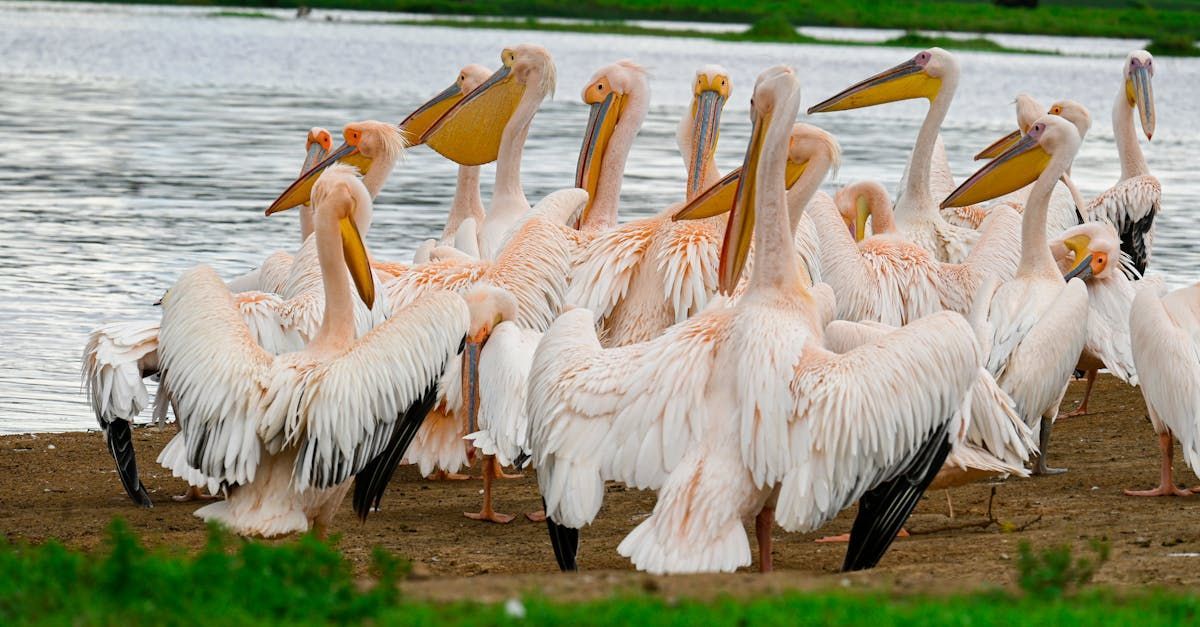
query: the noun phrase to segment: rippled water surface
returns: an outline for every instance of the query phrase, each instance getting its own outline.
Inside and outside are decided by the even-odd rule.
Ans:
[[[736,85],[722,121],[723,140],[718,157],[722,171],[739,164],[748,130],[748,94],[756,73],[775,63],[791,63],[801,76],[805,106],[912,54],[896,48],[765,45],[676,39],[413,27],[340,21],[215,17],[212,9],[0,2],[0,217],[0,432],[84,429],[95,424],[79,387],[79,355],[89,329],[104,321],[157,316],[153,303],[183,269],[205,262],[229,277],[256,265],[271,251],[298,245],[296,214],[263,218],[262,210],[293,177],[302,159],[304,131],[314,124],[338,129],[348,121],[370,118],[395,121],[452,80],[460,66],[474,61],[495,67],[502,47],[528,41],[544,44],[555,56],[559,79],[557,96],[545,104],[530,133],[523,169],[525,188],[532,200],[571,183],[587,111],[577,96],[594,69],[625,56],[646,65],[652,76],[653,106],[628,162],[621,209],[624,219],[651,214],[680,198],[685,174],[674,144],[675,127],[688,102],[694,69],[702,63],[723,63]],[[1013,126],[1011,100],[1020,89],[1048,102],[1069,96],[1090,107],[1096,122],[1074,166],[1075,179],[1089,198],[1115,182],[1119,172],[1109,121],[1111,102],[1120,81],[1121,54],[1108,39],[1082,58],[962,53],[959,91],[943,132],[958,179],[973,171],[969,155]],[[1156,59],[1157,136],[1144,150],[1165,191],[1154,266],[1178,286],[1198,277],[1190,209],[1200,201],[1190,146],[1200,138],[1200,61]],[[440,232],[455,180],[455,167],[423,148],[412,150],[378,199],[370,245],[379,258],[407,259],[416,243]],[[841,171],[831,186],[870,176],[895,187],[926,106],[910,102],[810,119],[837,134],[844,151]],[[1043,42],[1079,52],[1078,41]]]

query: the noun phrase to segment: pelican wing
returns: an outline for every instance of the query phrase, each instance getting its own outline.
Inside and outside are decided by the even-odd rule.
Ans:
[[[605,480],[617,480],[638,488],[658,488],[698,435],[696,431],[702,424],[703,392],[711,371],[714,348],[728,330],[727,316],[711,307],[705,314],[673,327],[657,340],[604,350],[597,339],[591,312],[575,308],[559,317],[543,337],[536,352],[530,374],[528,409],[530,420],[530,443],[548,515],[559,524],[577,528],[592,521],[601,504]]]
[[[685,320],[704,308],[712,294],[716,293],[718,285],[719,254],[723,235],[711,218],[706,220],[671,222],[661,222],[665,229],[661,236],[661,244],[657,249],[656,267],[659,274],[663,277],[664,297],[673,310],[675,323]]]
[[[661,218],[646,218],[630,222],[600,234],[585,246],[574,262],[569,283],[567,302],[593,311],[598,322],[613,313],[613,308],[626,296],[634,276],[657,234]]]
[[[273,357],[257,343],[238,310],[233,296],[211,268],[200,266],[185,273],[163,298],[163,315],[159,337],[159,355],[163,383],[170,388],[178,421],[188,446],[187,462],[206,476],[225,483],[242,484],[252,481],[261,455],[261,445],[256,433],[260,414],[260,402],[268,386]]]
[[[560,223],[540,213],[550,197],[533,208],[535,215],[521,224],[519,229],[509,237],[505,246],[489,269],[487,276],[492,283],[509,291],[517,300],[518,312],[515,322],[524,327],[540,332],[548,328],[563,307],[567,280],[571,265],[570,244]],[[587,194],[580,192],[585,201]]]
[[[132,321],[104,325],[90,333],[83,354],[82,380],[98,422],[104,429],[114,420],[133,421],[148,403],[148,393],[142,378],[157,370],[157,356],[159,325],[158,321]]]
[[[1122,181],[1091,201],[1087,209],[1088,220],[1108,222],[1114,226],[1121,238],[1121,250],[1130,256],[1139,275],[1144,274],[1150,258],[1153,241],[1153,226],[1154,220],[1161,207],[1161,186],[1157,178],[1149,174],[1129,178]]]
[[[1185,458],[1193,471],[1200,473],[1200,422],[1195,408],[1200,407],[1200,310],[1197,306],[1197,286],[1185,288],[1160,297],[1158,286],[1150,285],[1138,290],[1132,306],[1130,318],[1133,357],[1141,380],[1140,384],[1152,418],[1157,419],[1156,430],[1166,427],[1180,443]]]
[[[521,328],[510,321],[496,326],[483,349],[479,362],[479,400],[478,431],[467,436],[485,455],[495,455],[502,466],[511,465],[520,454],[528,450],[528,421],[526,406],[529,375],[535,352],[542,334]]]
[[[299,446],[292,478],[296,485],[326,488],[342,483],[386,449],[399,417],[435,387],[451,357],[457,353],[467,331],[469,315],[464,300],[451,292],[430,293],[405,308],[352,345],[345,353],[307,369],[278,369],[266,402],[265,415],[259,432],[270,450],[277,450],[285,443]],[[297,385],[280,384],[280,378],[298,377]]]
[[[786,442],[788,462],[781,476],[765,475],[766,484],[782,481],[775,516],[787,531],[815,529],[881,482],[891,480],[920,450],[923,444],[960,410],[977,375],[980,358],[975,337],[965,320],[955,313],[936,313],[840,355],[815,347],[807,349],[795,369],[790,391],[794,404],[789,418]]]
[[[1101,281],[1094,279],[1088,282],[1088,300],[1089,310],[1085,351],[1097,357],[1113,375],[1132,385],[1138,385],[1139,380],[1132,356],[1129,320],[1131,306],[1136,290],[1135,284],[1122,271],[1115,271],[1107,280]]]

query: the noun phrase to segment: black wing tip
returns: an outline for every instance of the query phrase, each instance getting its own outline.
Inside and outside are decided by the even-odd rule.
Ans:
[[[853,525],[842,572],[850,572],[874,568],[886,553],[896,536],[943,465],[951,447],[948,435],[948,420],[931,434],[896,477],[869,490],[859,501],[859,511]]]
[[[370,512],[380,506],[383,494],[416,434],[436,402],[438,386],[438,379],[430,383],[423,395],[400,416],[387,446],[382,452],[366,464],[362,470],[355,476],[352,501],[352,508],[361,523],[365,523]]]
[[[111,455],[116,463],[117,472],[125,492],[134,503],[144,508],[153,508],[153,504],[146,490],[139,477],[136,462],[136,455],[132,440],[132,425],[127,420],[115,420],[104,426],[105,438]]]
[[[562,525],[556,522],[547,514],[545,519],[555,558],[561,572],[578,572],[578,566],[576,561],[579,543],[579,530]],[[543,498],[543,508],[546,506]]]

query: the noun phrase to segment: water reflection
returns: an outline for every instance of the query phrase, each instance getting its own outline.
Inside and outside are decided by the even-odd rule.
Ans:
[[[723,124],[718,161],[723,170],[739,164],[748,131],[748,94],[757,71],[783,61],[798,68],[807,105],[833,93],[852,81],[894,64],[909,52],[896,49],[740,44],[661,38],[593,36],[211,17],[211,9],[0,3],[3,96],[0,100],[0,213],[6,221],[0,240],[0,432],[89,428],[95,424],[78,386],[79,355],[87,331],[102,321],[156,316],[153,303],[182,270],[202,262],[229,276],[255,265],[271,251],[297,245],[295,213],[264,219],[261,211],[292,177],[303,156],[304,133],[313,124],[337,128],[356,119],[398,120],[423,98],[441,89],[465,62],[495,64],[502,46],[533,40],[550,48],[559,66],[559,91],[534,121],[523,168],[526,193],[533,199],[570,184],[587,111],[577,94],[597,66],[620,57],[632,57],[650,68],[654,104],[628,162],[621,211],[626,218],[650,214],[679,199],[684,185],[683,164],[675,149],[675,127],[689,99],[693,72],[700,63],[722,62],[736,85]],[[1071,96],[1090,107],[1097,122],[1073,169],[1086,196],[1111,186],[1119,174],[1107,113],[1120,76],[1119,59],[962,54],[963,80],[943,133],[959,179],[971,171],[970,156],[1012,125],[1011,97],[1023,89],[1046,101]],[[1195,60],[1157,59],[1158,134],[1145,153],[1165,192],[1154,265],[1177,285],[1197,279],[1188,208],[1200,201],[1200,189],[1185,165],[1186,145],[1198,138],[1197,85],[1182,78],[1200,69]],[[370,245],[381,258],[406,259],[416,243],[439,232],[453,189],[455,168],[424,149],[417,149],[403,162],[379,198]],[[894,188],[926,105],[915,102],[812,119],[838,136],[845,151],[838,182],[873,176]]]

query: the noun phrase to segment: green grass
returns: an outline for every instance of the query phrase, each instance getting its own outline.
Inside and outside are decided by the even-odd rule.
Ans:
[[[213,622],[225,625],[362,623],[427,625],[431,626],[537,624],[607,625],[791,625],[797,622],[881,627],[908,625],[1164,625],[1193,624],[1200,619],[1200,597],[1193,592],[1150,590],[1122,593],[1085,586],[1107,555],[1107,547],[1097,546],[1097,560],[1075,559],[1065,547],[1037,553],[1024,546],[1015,578],[1026,592],[1014,593],[998,589],[953,595],[907,595],[839,590],[795,592],[750,598],[664,599],[648,595],[629,595],[578,604],[543,598],[532,592],[515,607],[465,602],[435,604],[402,598],[397,585],[408,571],[408,563],[376,549],[369,583],[358,579],[335,545],[307,536],[281,544],[237,540],[212,527],[207,546],[193,556],[178,550],[146,550],[124,524],[114,521],[105,546],[90,554],[69,550],[54,542],[36,546],[9,544],[0,538],[0,623],[7,625],[39,624],[174,625]]]
[[[1194,38],[1186,35],[1168,34],[1162,34],[1153,39],[1147,46],[1147,50],[1154,55],[1163,56],[1200,56],[1200,48],[1196,48],[1196,42]]]
[[[739,22],[749,24],[778,13],[793,24],[916,30],[945,30],[987,33],[1020,33],[1077,36],[1134,37],[1153,38],[1166,31],[1200,39],[1200,2],[1185,0],[1043,0],[1037,9],[1002,8],[987,0],[748,0],[737,2],[717,0],[139,0],[147,3],[274,6],[289,7],[304,4],[312,7],[490,16],[511,16],[564,17],[611,20],[647,19]]]

